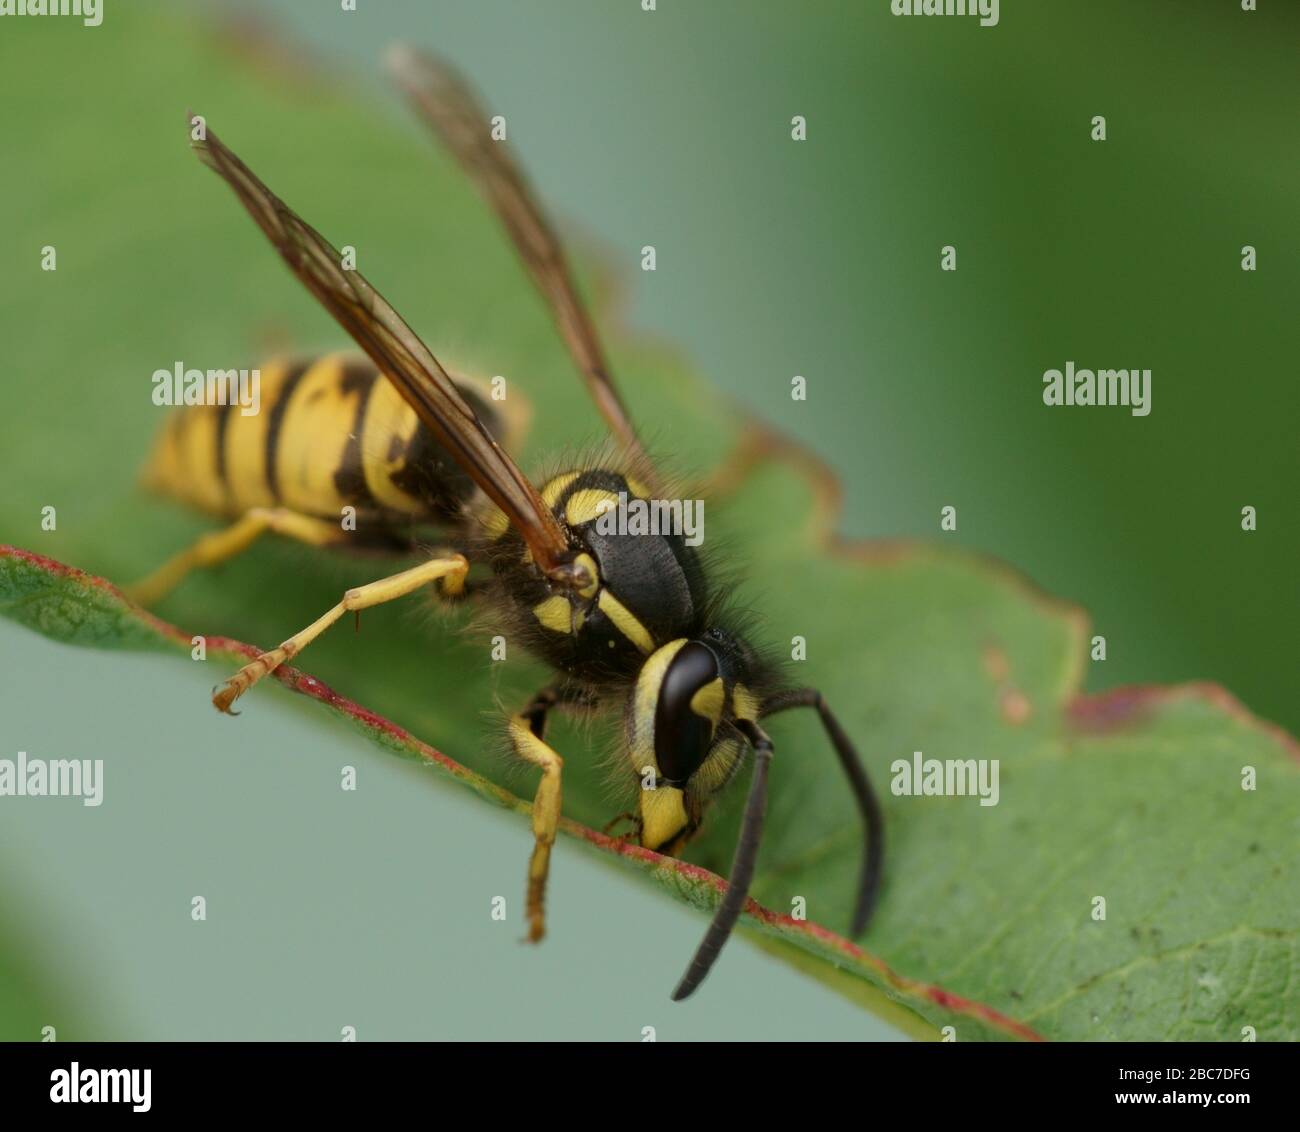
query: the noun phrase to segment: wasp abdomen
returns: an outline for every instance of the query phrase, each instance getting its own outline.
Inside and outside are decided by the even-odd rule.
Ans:
[[[171,414],[143,474],[147,484],[192,506],[220,516],[236,516],[258,507],[284,507],[301,514],[337,520],[347,507],[354,508],[358,524],[385,526],[401,522],[446,522],[456,517],[475,490],[473,482],[438,444],[394,388],[365,356],[332,355],[321,358],[271,362],[260,369],[258,408],[251,413],[241,404],[191,406]],[[473,386],[459,381],[459,388],[492,433],[498,436],[499,416]]]

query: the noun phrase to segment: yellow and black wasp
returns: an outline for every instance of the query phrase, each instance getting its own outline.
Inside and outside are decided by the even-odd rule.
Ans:
[[[621,753],[641,788],[633,825],[643,847],[676,855],[699,828],[707,806],[753,751],[754,768],[728,888],[673,998],[686,998],[704,979],[742,911],[756,866],[773,748],[760,720],[793,707],[815,708],[847,776],[866,825],[864,857],[852,927],[855,935],[865,929],[879,887],[883,846],[881,810],[855,748],[817,690],[786,688],[777,668],[745,639],[699,553],[679,534],[611,533],[595,520],[621,499],[646,499],[661,481],[637,438],[551,225],[464,80],[440,60],[400,48],[390,60],[398,84],[494,206],[545,301],[615,441],[615,455],[552,477],[537,489],[507,454],[511,424],[472,381],[449,373],[392,307],[196,117],[189,118],[192,145],[200,159],[223,178],[295,274],[368,356],[338,356],[263,366],[262,412],[246,416],[233,406],[189,407],[169,420],[147,469],[147,480],[164,491],[233,523],[205,537],[134,587],[140,601],[155,601],[193,568],[226,560],[269,531],[323,548],[362,543],[418,547],[410,532],[418,525],[437,527],[449,546],[412,568],[353,589],[317,620],[246,665],[212,693],[221,711],[346,614],[431,589],[447,600],[469,595],[506,615],[521,643],[555,670],[556,679],[507,722],[510,747],[542,773],[532,808],[535,842],[527,879],[529,939],[542,939],[548,863],[561,812],[562,757],[544,739],[550,712],[613,705],[622,709]],[[345,506],[354,509],[356,530],[344,530],[338,517]]]

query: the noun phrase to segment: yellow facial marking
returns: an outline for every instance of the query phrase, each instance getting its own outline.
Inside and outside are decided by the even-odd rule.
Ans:
[[[721,718],[725,697],[725,686],[722,679],[718,677],[698,690],[693,696],[690,703],[691,710],[697,715],[710,720],[715,729]]]
[[[757,721],[761,704],[757,698],[745,685],[737,684],[733,690],[733,710],[737,718],[752,721]]]
[[[628,487],[630,493],[633,497],[647,500],[650,496],[649,490],[643,482],[637,479],[629,477],[625,477],[625,481]]]
[[[566,489],[577,479],[580,473],[575,471],[558,476],[552,479],[542,488],[541,495],[543,501],[547,507],[553,509]]]
[[[675,787],[659,786],[650,790],[643,789],[640,793],[639,806],[642,823],[641,842],[645,848],[658,849],[675,838],[690,823],[685,809],[683,792]]]
[[[654,754],[654,722],[661,685],[665,674],[674,657],[688,641],[679,638],[661,647],[645,662],[638,677],[634,696],[632,732],[629,755],[638,774],[647,766],[657,766]]]
[[[565,506],[565,518],[570,525],[577,526],[594,520],[608,511],[617,509],[619,500],[617,495],[609,491],[597,489],[583,489],[574,492],[567,500]]]
[[[624,605],[613,596],[607,588],[600,592],[598,602],[599,608],[606,614],[617,629],[643,653],[648,655],[654,651],[654,642],[647,630]]]
[[[555,594],[534,607],[533,612],[538,621],[544,628],[559,633],[567,634],[571,632],[572,623],[571,606],[567,598]]]

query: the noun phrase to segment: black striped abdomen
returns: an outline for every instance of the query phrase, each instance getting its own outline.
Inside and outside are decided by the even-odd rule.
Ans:
[[[239,405],[188,407],[171,413],[144,474],[147,484],[204,511],[234,517],[252,508],[277,506],[324,519],[340,519],[346,506],[356,509],[358,525],[390,525],[400,522],[445,522],[472,496],[473,483],[434,441],[398,393],[367,358],[355,355],[332,355],[322,358],[268,363],[260,369],[260,411],[246,416]],[[472,385],[457,383],[489,429],[500,439],[498,414]]]

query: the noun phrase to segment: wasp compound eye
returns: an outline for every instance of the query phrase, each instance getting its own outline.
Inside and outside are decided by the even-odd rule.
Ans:
[[[689,641],[679,650],[666,670],[660,688],[655,714],[654,737],[656,759],[661,778],[671,785],[682,785],[702,763],[711,745],[714,731],[721,715],[723,687],[715,654],[701,642]]]

